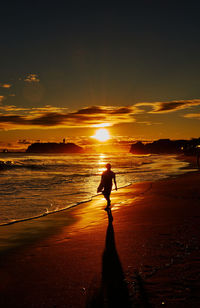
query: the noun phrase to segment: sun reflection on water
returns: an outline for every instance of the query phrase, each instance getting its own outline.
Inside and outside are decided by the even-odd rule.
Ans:
[[[99,156],[98,165],[99,165],[98,170],[99,173],[103,173],[101,172],[105,171],[105,167],[106,163],[105,159],[106,155],[101,153]]]

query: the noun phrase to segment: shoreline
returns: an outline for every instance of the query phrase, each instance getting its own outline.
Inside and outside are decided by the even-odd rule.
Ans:
[[[18,220],[14,220],[0,224],[0,228],[15,224],[22,223],[27,221],[36,220],[47,216],[50,215],[65,211],[70,211],[77,206],[84,204],[91,201],[91,200],[99,195],[102,195],[97,193],[98,194],[93,195],[87,199],[88,200],[78,202],[64,208],[63,208],[53,211],[46,212],[32,217],[22,218]],[[166,179],[176,176],[180,176],[186,173],[190,172],[198,171],[198,167],[196,166],[196,162],[195,157],[190,157],[182,155],[171,155],[176,157],[176,159],[180,161],[189,163],[189,165],[179,169],[185,170],[189,170],[184,173],[181,173],[177,175],[169,175],[163,178]],[[139,182],[135,182],[129,183],[121,187],[118,187],[118,190],[133,185],[137,183],[142,183],[143,181]],[[162,180],[162,177],[161,179],[157,179],[153,181],[151,180],[144,181],[146,182],[152,182]]]
[[[81,213],[83,208],[90,208],[90,204],[96,201],[101,204],[103,209],[105,201],[101,193],[95,195],[90,199],[71,206],[71,207],[62,209],[35,217],[31,218],[24,219],[0,225],[0,230],[4,231],[0,235],[0,252],[6,255],[10,251],[14,251],[24,247],[32,245],[36,242],[55,235],[60,232],[63,227],[75,230],[77,222],[82,219],[80,214],[77,215],[77,211]],[[135,189],[135,187],[151,185],[156,182],[165,181],[175,178],[183,177],[188,174],[196,173],[198,171],[195,165],[195,157],[178,156],[175,158],[189,163],[188,167],[185,167],[185,170],[189,170],[182,174],[168,176],[167,178],[159,179],[154,181],[150,181],[131,183],[119,188],[118,189],[118,194],[124,190],[129,189]],[[112,190],[112,200],[115,200],[114,195],[115,197],[116,192]]]
[[[178,156],[176,157],[182,161],[188,162],[189,164],[188,168],[196,169],[198,172],[199,167],[198,169],[197,161],[197,157],[193,155],[189,156],[187,156],[183,154],[181,155],[176,155]]]
[[[81,202],[77,206],[73,206],[69,208],[64,209],[34,218],[26,219],[3,225],[0,225],[0,230],[4,231],[0,235],[0,250],[1,254],[6,254],[8,252],[17,250],[21,248],[25,248],[32,245],[36,242],[52,236],[56,236],[62,228],[68,228],[70,232],[75,231],[78,222],[82,219],[85,212],[92,209],[91,204],[95,202],[99,204],[98,206],[99,210],[104,209],[105,205],[105,200],[102,194],[100,193],[91,198],[90,200]],[[129,189],[133,186],[135,190],[136,187],[141,185],[143,187],[151,185],[151,181],[147,182],[142,182],[130,184],[127,185],[118,189],[118,194],[124,190]],[[112,200],[116,200],[116,192],[112,190]],[[115,202],[112,206],[116,207]],[[68,215],[63,215],[66,213]]]

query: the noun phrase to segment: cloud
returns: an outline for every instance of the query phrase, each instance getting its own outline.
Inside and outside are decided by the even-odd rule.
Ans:
[[[66,112],[66,108],[60,108],[51,106],[47,106],[39,108],[18,108],[14,106],[0,106],[0,109],[3,113],[0,114],[0,128],[8,130],[11,129],[19,129],[42,128],[72,127],[90,127],[100,125],[105,122],[107,126],[111,126],[115,124],[124,123],[128,123],[136,121],[133,116],[137,113],[137,109],[133,106],[123,107],[119,106],[91,106],[84,108],[78,110],[73,112]]]
[[[13,105],[9,106],[4,105],[0,105],[0,129],[8,130],[19,129],[45,128],[76,127],[95,127],[112,126],[116,124],[129,123],[136,122],[136,115],[140,114],[151,113],[157,114],[171,112],[185,109],[200,105],[200,99],[195,99],[191,100],[184,100],[164,102],[146,102],[136,103],[135,105],[127,106],[90,106],[71,112],[70,113],[66,107],[57,107],[49,105],[42,107],[33,108],[17,107]],[[138,118],[137,123],[144,125],[162,124],[160,123],[153,123],[150,121]],[[184,115],[189,118],[199,118],[198,114]],[[150,111],[145,109],[141,107],[150,107]],[[0,101],[5,97],[1,96]]]
[[[3,88],[9,88],[13,85],[6,83],[0,83],[0,87]]]
[[[37,74],[33,73],[28,73],[30,74],[27,74],[24,80],[25,82],[32,83],[36,83],[40,82],[39,76]]]
[[[14,112],[25,111],[28,109],[24,108],[17,107],[14,105],[0,105],[0,111],[9,112]]]
[[[185,114],[183,117],[187,118],[200,120],[200,113],[193,113],[189,114]]]
[[[23,111],[24,113],[33,114],[36,116],[37,114],[40,115],[44,113],[53,112],[62,112],[68,109],[69,108],[56,107],[48,105],[47,105],[43,107],[34,107],[30,108],[24,107],[17,107],[14,105],[0,105],[0,111],[16,113]]]
[[[24,144],[25,145],[33,143],[32,142],[28,140],[25,139],[21,140],[22,139],[18,140],[18,142],[16,143],[20,144]]]
[[[28,109],[30,114],[39,115],[46,113],[51,113],[49,112],[58,113],[62,113],[68,109],[67,107],[57,107],[49,105],[47,105],[43,107],[35,107]]]
[[[161,125],[162,123],[161,122],[157,122],[143,121],[137,121],[137,124],[147,125],[148,126],[157,125]]]
[[[200,105],[200,99],[194,99],[190,100],[175,100],[167,102],[143,102],[135,104],[136,107],[146,106],[152,108],[148,113],[167,113],[176,111],[189,108]]]

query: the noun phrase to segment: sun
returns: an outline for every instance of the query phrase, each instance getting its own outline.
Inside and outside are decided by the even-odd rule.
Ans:
[[[97,140],[102,142],[106,141],[110,139],[110,135],[108,130],[104,128],[103,128],[96,130],[95,135],[91,137],[96,139],[97,139]]]

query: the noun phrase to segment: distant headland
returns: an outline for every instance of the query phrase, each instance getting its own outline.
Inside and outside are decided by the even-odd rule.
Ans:
[[[200,138],[193,138],[195,139],[187,140],[180,140],[160,139],[152,142],[144,143],[140,141],[138,141],[131,145],[130,152],[134,154],[178,154],[182,153],[186,155],[196,155],[197,153],[200,149]]]
[[[26,153],[82,153],[84,152],[83,148],[73,143],[65,143],[65,139],[64,138],[62,143],[50,143],[52,142],[44,143],[34,143],[29,146],[26,151]]]

